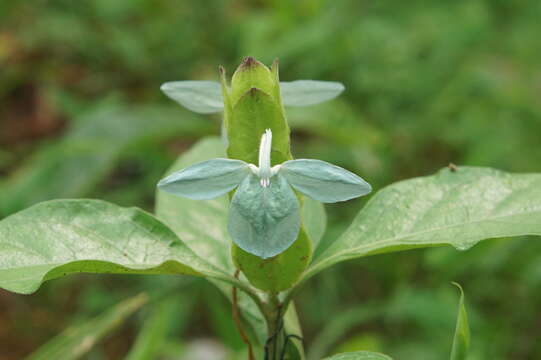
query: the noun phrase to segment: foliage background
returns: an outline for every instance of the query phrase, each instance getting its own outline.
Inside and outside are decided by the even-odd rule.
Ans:
[[[430,174],[448,164],[490,166],[513,172],[540,172],[541,157],[541,81],[540,2],[533,0],[438,1],[426,2],[302,0],[293,2],[276,0],[244,1],[97,0],[89,1],[0,1],[0,218],[45,199],[64,197],[97,197],[127,206],[135,205],[152,210],[155,184],[172,161],[202,136],[219,133],[220,117],[193,114],[166,99],[158,87],[167,80],[216,79],[220,63],[231,73],[245,55],[251,55],[268,64],[279,57],[283,81],[302,78],[341,81],[348,90],[338,99],[315,107],[288,110],[294,156],[324,159],[352,170],[371,182],[376,190],[398,180]],[[484,242],[465,253],[443,248],[377,256],[339,265],[313,278],[299,294],[298,308],[309,353],[315,356],[343,350],[372,350],[385,352],[398,359],[441,359],[450,349],[458,297],[450,282],[459,281],[465,290],[472,331],[472,359],[541,359],[541,241],[503,240]],[[33,297],[0,292],[0,360],[20,359],[69,325],[101,313],[104,308],[145,289],[151,293],[168,289],[179,293],[169,311],[162,359],[201,348],[234,357],[243,347],[231,324],[229,304],[212,286],[203,281],[182,278],[99,276],[79,275],[48,283]],[[88,359],[116,359],[124,357],[146,316],[143,311],[89,354]],[[327,242],[343,230],[366,199],[328,206]]]

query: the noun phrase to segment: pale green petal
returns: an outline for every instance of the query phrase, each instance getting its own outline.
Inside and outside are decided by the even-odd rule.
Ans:
[[[336,97],[345,89],[344,85],[338,82],[307,80],[296,80],[298,81],[286,82],[280,82],[280,89],[282,100],[284,106],[307,106],[316,104],[330,100]]]
[[[270,178],[270,186],[266,187],[261,186],[259,177],[252,175],[244,180],[237,190],[232,200],[230,207],[228,230],[234,242],[242,249],[261,258],[269,258],[277,255],[284,251],[295,242],[299,232],[300,224],[299,204],[296,196],[284,178],[278,175]]]
[[[220,85],[218,82],[210,81],[176,81],[164,83],[161,87],[161,90],[170,98],[190,110],[194,112],[206,114],[219,112],[223,110],[224,104]]]
[[[173,194],[196,200],[202,200],[211,199],[225,194],[237,187],[250,172],[248,164],[240,160],[226,159],[218,158],[198,163],[179,171],[173,173],[160,181],[157,185],[160,189]]]
[[[354,198],[368,194],[371,190],[371,186],[361,178],[348,170],[320,160],[309,159],[287,160],[280,168],[279,172],[295,189],[316,200],[323,202],[330,203],[348,200]]]

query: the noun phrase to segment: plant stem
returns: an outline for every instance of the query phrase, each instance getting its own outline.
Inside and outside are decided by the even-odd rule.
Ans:
[[[267,301],[265,304],[265,309],[264,314],[267,324],[267,329],[268,337],[265,346],[265,360],[278,360],[281,352],[282,343],[283,317],[283,307],[276,293],[269,293]]]
[[[230,276],[225,276],[221,274],[215,274],[214,277],[218,279],[228,283],[233,286],[241,290],[252,299],[262,313],[265,313],[264,305],[261,299],[254,288],[248,284],[234,277]]]

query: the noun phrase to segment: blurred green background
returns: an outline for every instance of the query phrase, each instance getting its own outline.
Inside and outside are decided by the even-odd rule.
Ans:
[[[166,98],[158,89],[163,81],[217,79],[217,65],[224,64],[230,75],[245,55],[252,55],[267,64],[279,57],[282,80],[310,79],[340,81],[348,88],[338,99],[317,106],[288,110],[294,156],[323,159],[350,169],[367,179],[376,189],[409,177],[429,175],[448,164],[489,166],[515,172],[541,172],[541,3],[537,0],[370,1],[352,0],[247,1],[99,0],[16,1],[0,0],[0,219],[44,199],[74,197],[91,197],[152,210],[155,184],[175,158],[203,136],[220,133],[220,115],[207,116],[191,113]],[[447,247],[385,255],[347,262],[328,270],[307,282],[296,301],[309,356],[312,360],[336,351],[373,350],[384,352],[398,359],[443,359],[449,355],[459,294],[449,283],[456,280],[464,286],[472,330],[472,359],[541,359],[541,240],[529,239],[486,241],[464,253]],[[160,359],[198,359],[194,351],[206,350],[234,359],[244,348],[232,325],[229,302],[208,282],[180,277],[129,277],[78,275],[47,283],[33,297],[0,292],[0,360],[20,359],[66,327],[102,313],[105,308],[146,289],[151,294],[166,290],[178,293],[162,318],[153,317],[165,339],[160,344]],[[85,357],[94,360],[123,358],[136,338],[138,329],[148,322],[148,308],[139,313]],[[328,206],[328,242],[341,233],[367,199]]]

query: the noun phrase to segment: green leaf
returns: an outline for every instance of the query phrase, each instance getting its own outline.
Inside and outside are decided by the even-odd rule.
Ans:
[[[48,360],[52,359],[73,360],[80,358],[93,348],[94,345],[124,322],[127,318],[148,302],[148,295],[144,293],[124,301],[116,305],[108,311],[93,319],[88,320],[79,325],[69,327],[30,355],[25,360]]]
[[[137,149],[139,144],[163,141],[179,134],[188,135],[199,135],[210,131],[214,125],[204,121],[189,113],[184,113],[174,106],[137,106],[128,108],[107,106],[75,119],[72,127],[59,142],[44,146],[5,181],[0,186],[0,217],[20,210],[38,202],[58,198],[78,198],[88,195],[104,177],[108,175],[120,158],[133,149]]]
[[[33,292],[45,281],[74,273],[165,274],[183,274],[224,277],[224,275],[196,255],[166,226],[151,215],[136,208],[123,208],[100,200],[55,200],[41,203],[8,217],[0,222],[0,286],[10,291],[27,294]]]
[[[541,235],[541,174],[512,174],[488,168],[460,167],[456,170],[444,169],[435,175],[398,182],[378,192],[358,215],[345,233],[317,258],[307,272],[305,279],[338,262],[373,254],[444,245],[451,245],[460,250],[466,250],[480,241],[492,238],[528,235]]]
[[[456,326],[451,353],[450,360],[466,360],[470,341],[470,333],[467,314],[464,302],[464,293],[462,287],[457,283],[453,283],[453,285],[457,286],[460,291],[460,297],[457,318]]]
[[[337,354],[330,357],[323,359],[326,360],[393,360],[388,356],[383,354],[371,352],[363,351],[355,352]]]

